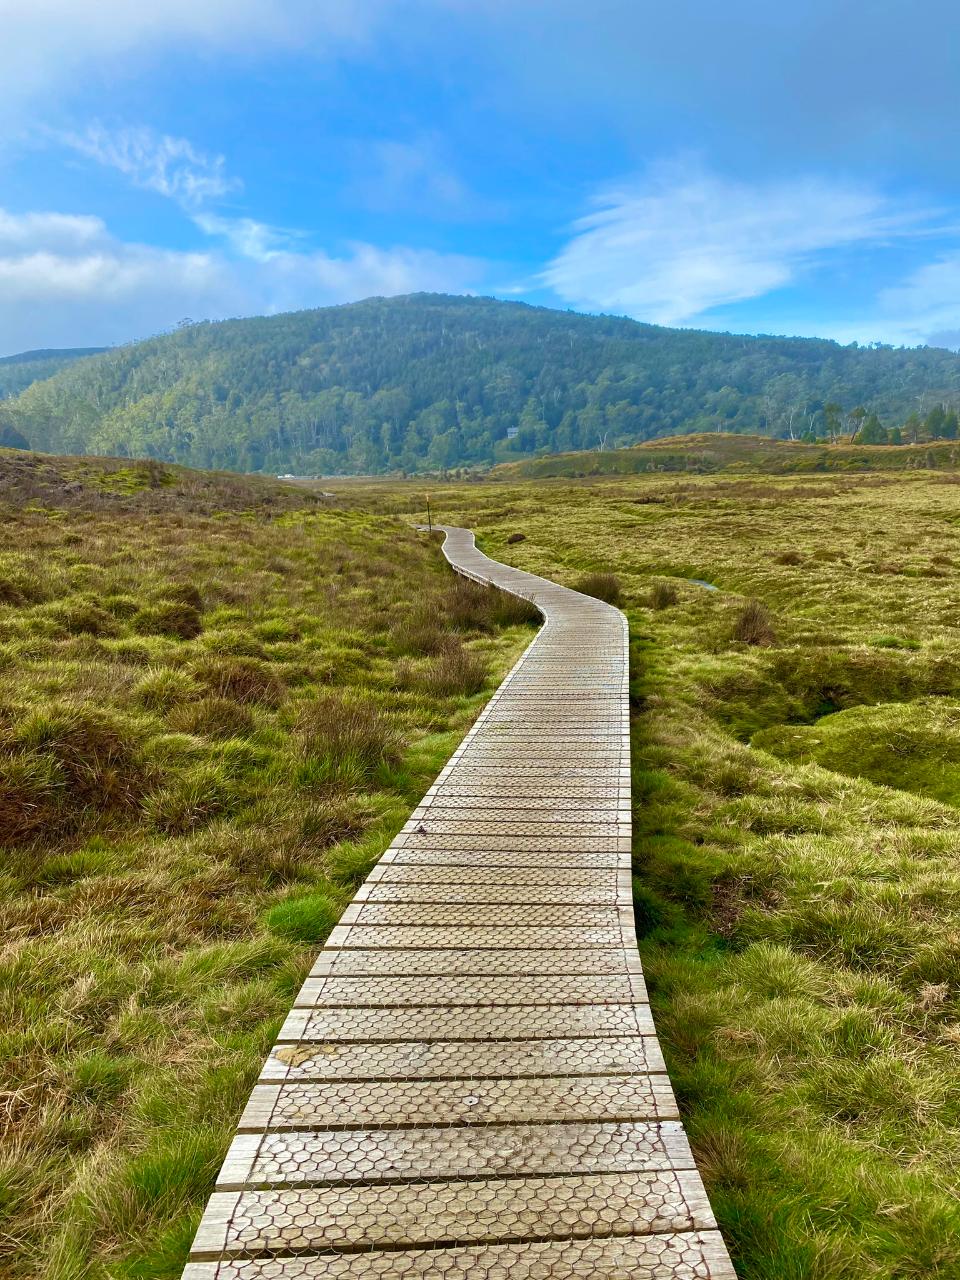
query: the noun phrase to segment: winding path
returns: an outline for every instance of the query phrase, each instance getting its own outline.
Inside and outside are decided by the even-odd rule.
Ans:
[[[683,1131],[654,1031],[635,944],[631,894],[627,623],[621,612],[604,603],[486,558],[468,530],[447,528],[444,552],[458,572],[536,601],[547,621],[344,913],[308,977],[251,1097],[198,1232],[183,1280],[311,1280],[315,1277],[427,1280],[695,1280],[733,1280],[734,1275]]]

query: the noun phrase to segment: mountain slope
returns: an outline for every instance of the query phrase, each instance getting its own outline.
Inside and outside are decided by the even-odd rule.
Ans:
[[[73,365],[0,407],[0,418],[39,450],[164,458],[196,466],[288,472],[363,472],[484,464],[534,452],[622,445],[669,434],[716,429],[781,434],[823,421],[822,405],[833,400],[848,410],[861,403],[889,421],[901,420],[923,403],[960,403],[960,356],[940,349],[861,349],[813,339],[755,338],[651,326],[620,318],[587,316],[483,298],[416,295],[275,316],[195,325]]]
[[[93,348],[49,349],[29,351],[0,358],[0,398],[15,396],[36,381],[49,378],[78,360],[106,351],[102,346]]]

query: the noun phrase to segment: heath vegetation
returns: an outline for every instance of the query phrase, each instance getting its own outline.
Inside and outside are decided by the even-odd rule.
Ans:
[[[201,1210],[254,1078],[316,949],[370,867],[529,638],[535,611],[454,577],[431,540],[390,517],[347,512],[274,482],[196,474],[154,465],[0,455],[0,848],[0,989],[4,1135],[0,1160],[0,1274],[13,1278],[143,1280],[178,1276]]]
[[[585,572],[615,574],[633,637],[635,896],[639,940],[660,1034],[691,1138],[741,1280],[947,1280],[960,1274],[960,634],[960,484],[954,475],[927,471],[910,475],[649,477],[432,487],[433,508],[446,521],[474,526],[485,551],[509,563],[582,587]],[[352,489],[351,501],[387,510],[422,506],[416,487],[383,485]]]

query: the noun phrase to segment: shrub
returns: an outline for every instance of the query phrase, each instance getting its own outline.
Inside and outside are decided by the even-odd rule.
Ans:
[[[614,606],[619,606],[622,599],[621,585],[618,578],[612,573],[601,571],[594,571],[583,576],[573,584],[573,589],[587,595],[594,597]]]
[[[671,581],[664,579],[658,579],[652,584],[649,600],[649,607],[655,610],[661,610],[677,604],[679,597],[676,585]]]
[[[765,605],[757,600],[751,600],[745,604],[738,614],[734,624],[732,639],[745,644],[759,646],[769,646],[775,643],[776,639],[771,616]]]
[[[306,783],[336,781],[358,784],[370,779],[383,764],[398,762],[400,756],[401,742],[393,722],[373,705],[358,698],[346,698],[330,691],[321,695],[304,707],[297,722],[296,732],[304,768],[300,780]]]
[[[196,702],[176,707],[169,717],[170,727],[176,731],[195,735],[224,739],[247,735],[253,731],[255,721],[249,708],[229,698],[213,695],[209,695]]]
[[[157,634],[173,636],[182,639],[193,639],[202,631],[202,617],[200,611],[192,605],[174,600],[165,600],[155,605],[142,608],[136,616],[133,623],[134,629],[140,634]]]
[[[292,942],[311,944],[322,944],[339,919],[341,910],[334,900],[321,892],[302,897],[288,899],[277,904],[268,911],[265,918],[266,925],[274,933]]]
[[[253,657],[231,656],[212,656],[195,669],[195,678],[208,689],[212,695],[222,698],[228,698],[245,705],[262,705],[276,708],[287,693],[284,684],[268,663]]]
[[[175,484],[175,478],[173,474],[166,470],[160,462],[155,459],[147,459],[137,463],[136,467],[132,469],[135,477],[142,485],[148,488],[156,488],[165,487]]]

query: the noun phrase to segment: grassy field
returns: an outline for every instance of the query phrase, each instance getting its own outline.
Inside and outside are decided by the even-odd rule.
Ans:
[[[674,472],[705,474],[727,472],[775,474],[858,473],[885,471],[940,470],[955,471],[960,465],[960,445],[955,441],[940,440],[898,446],[839,443],[804,443],[748,434],[710,433],[661,438],[628,448],[546,455],[500,465],[492,472],[497,478],[519,480],[561,477],[568,479],[631,474]]]
[[[423,484],[324,482],[340,494],[329,501],[270,481],[203,475],[151,464],[45,459],[0,452],[0,785],[4,1134],[0,1171],[0,1276],[27,1280],[174,1280],[252,1079],[319,941],[530,634],[528,617],[512,603],[451,578],[433,545],[409,527],[423,500]],[[615,598],[629,613],[633,643],[635,874],[638,931],[657,1021],[692,1139],[742,1280],[954,1280],[960,1273],[960,651],[960,484],[952,474],[925,470],[903,475],[667,476],[430,485],[435,518],[472,525],[497,558]]]
[[[692,1140],[742,1280],[957,1280],[960,1270],[960,489],[957,475],[919,472],[908,475],[784,477],[636,477],[567,482],[431,485],[434,517],[475,527],[485,550],[498,558],[575,586],[584,574],[611,575],[630,620],[633,646],[635,891],[640,942],[659,1029]],[[423,506],[423,484],[345,487],[349,502],[374,510],[415,511]]]
[[[0,981],[3,1135],[0,1157],[0,1276],[26,1280],[158,1280],[176,1277],[249,1088],[319,942],[530,635],[530,608],[454,578],[429,540],[388,516],[345,510],[274,482],[199,474],[153,464],[46,459],[0,451],[0,878]]]

